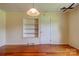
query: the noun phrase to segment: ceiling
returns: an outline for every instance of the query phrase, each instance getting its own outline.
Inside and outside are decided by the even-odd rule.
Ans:
[[[59,12],[60,10],[60,8],[65,7],[67,7],[71,5],[73,3],[34,3],[34,7],[40,11],[43,12],[53,12],[51,11],[56,12],[54,11]],[[19,11],[23,12],[24,10],[24,12],[28,10],[33,7],[33,3],[0,3],[0,9],[2,9],[6,11]]]

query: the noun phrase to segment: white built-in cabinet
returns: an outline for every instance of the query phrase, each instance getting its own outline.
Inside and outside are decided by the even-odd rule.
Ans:
[[[38,18],[32,17],[27,17],[23,19],[23,39],[26,40],[26,44],[31,45],[35,44],[39,44],[39,27]]]
[[[40,17],[39,21],[40,29],[40,43],[43,44],[61,44],[62,43],[61,34],[60,28],[61,16],[58,14],[59,15],[55,14],[42,14]]]
[[[38,18],[38,23],[35,23],[35,22],[34,18],[25,18],[23,21],[23,36],[26,40],[27,44],[37,44],[35,43],[40,44],[60,44],[61,42],[61,33],[60,28],[61,16],[59,14],[53,13],[55,14],[51,14],[47,13],[49,14],[41,14]],[[35,32],[36,31],[34,25],[34,24],[38,24],[37,28],[38,32],[39,33]],[[38,34],[38,38],[37,36],[34,36],[36,35],[32,33],[37,33]]]

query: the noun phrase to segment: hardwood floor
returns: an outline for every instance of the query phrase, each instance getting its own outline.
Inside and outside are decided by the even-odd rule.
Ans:
[[[78,56],[79,55],[79,51],[76,49],[70,46],[66,45],[27,45],[29,46],[25,45],[5,45],[7,46],[0,47],[0,56]]]

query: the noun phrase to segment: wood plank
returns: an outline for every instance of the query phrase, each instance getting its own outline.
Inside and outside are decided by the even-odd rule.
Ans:
[[[6,45],[2,47],[0,47],[0,55],[7,56],[79,56],[79,51],[77,49],[70,47],[72,46],[66,45],[56,45],[42,44],[44,45],[40,44],[42,45]]]

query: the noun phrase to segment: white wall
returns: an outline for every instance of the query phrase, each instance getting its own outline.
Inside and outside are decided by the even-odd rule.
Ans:
[[[63,41],[67,44],[69,43],[69,21],[68,16],[69,18],[69,13],[65,12],[67,13],[63,13],[62,16],[63,17],[61,23],[61,27],[62,37]]]
[[[6,20],[5,19],[6,17],[4,16],[6,16],[4,11],[0,10],[0,46],[1,46],[5,45],[6,39],[5,41],[6,37],[6,29],[5,24],[6,26]]]
[[[24,38],[23,37],[22,33],[23,35],[23,29],[22,31],[23,25],[22,26],[23,20],[24,17],[28,18],[25,16],[26,14],[22,12],[7,12],[6,15],[7,13],[6,18],[6,44],[34,44],[32,43],[36,44],[40,44],[41,42],[42,41],[44,43],[42,40],[41,41],[41,37],[44,37],[39,34],[39,38],[30,39]],[[52,19],[51,22],[52,22],[51,26],[52,24],[51,28],[52,32],[51,34],[51,40],[52,38],[51,43],[54,44],[67,44],[67,39],[65,40],[61,37],[65,36],[65,33],[64,32],[65,32],[63,28],[65,27],[61,25],[65,24],[63,23],[64,21],[64,17],[63,19],[62,13],[53,12],[51,13],[46,13],[48,14],[44,13],[47,15],[45,18],[44,15],[42,20],[41,18],[41,22],[40,19],[42,15],[41,15],[39,19],[39,24],[40,22],[39,26],[42,24],[42,27],[44,25],[43,30],[45,26],[46,28],[48,25],[48,28],[46,29],[49,29],[43,33],[47,32],[45,33],[47,33],[48,30],[49,31],[48,33],[49,33],[49,34],[47,34],[45,35],[49,36],[48,38],[50,39],[50,36],[50,35],[49,35],[50,33],[50,17],[50,15]],[[61,27],[63,30],[63,33],[61,29]],[[46,41],[45,39],[45,37],[43,40]],[[46,22],[47,24],[43,24]],[[47,41],[48,39],[46,37]],[[48,16],[48,18],[46,17]],[[40,29],[42,29],[41,27]],[[39,32],[40,34],[40,31]]]
[[[79,7],[78,7],[74,9],[69,12],[69,44],[74,47],[78,49],[79,49]]]
[[[23,15],[24,17],[23,13],[19,12],[21,13],[17,12],[6,12],[6,44],[25,44],[26,42],[27,41],[23,39],[22,30],[23,26],[22,28]]]

